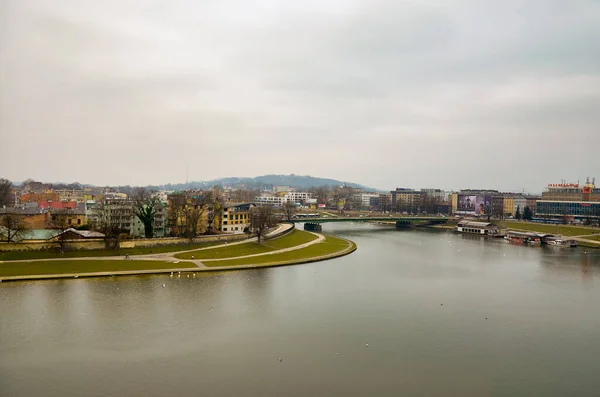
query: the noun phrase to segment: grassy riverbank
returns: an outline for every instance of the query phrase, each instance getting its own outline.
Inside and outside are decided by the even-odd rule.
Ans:
[[[316,240],[318,237],[314,234],[298,230],[292,232],[279,238],[264,241],[259,244],[256,242],[250,242],[203,250],[186,252],[174,256],[179,259],[192,259],[192,255],[196,259],[204,260],[205,259],[214,259],[231,258],[249,255],[261,254],[292,247],[307,243]]]
[[[249,242],[237,244],[223,244],[219,247],[197,250],[177,255],[189,258],[202,259],[203,264],[176,260],[173,256],[167,255],[159,260],[141,259],[122,260],[124,259],[82,258],[69,259],[63,258],[52,260],[46,259],[27,261],[10,261],[0,262],[0,277],[6,281],[41,278],[102,276],[125,274],[166,273],[173,269],[196,272],[240,268],[244,268],[249,265],[264,266],[276,266],[317,261],[344,255],[354,251],[357,247],[353,242],[330,236],[325,237],[297,230],[287,235],[261,243]],[[250,257],[246,255],[258,255]]]
[[[244,258],[214,261],[204,261],[205,266],[212,267],[250,265],[261,265],[281,263],[289,264],[322,259],[325,257],[344,254],[346,251],[351,252],[357,247],[353,242],[346,240],[330,236],[326,236],[325,240],[319,243],[314,244],[307,247],[281,253],[269,254],[248,258]]]
[[[138,255],[166,253],[203,248],[224,244],[224,241],[209,242],[189,244],[166,245],[149,247],[123,248],[112,250],[80,250],[66,251],[62,254],[57,251],[20,251],[0,252],[0,261],[39,259],[60,259],[97,257],[109,257],[131,255]]]
[[[596,234],[600,233],[600,229],[581,226],[565,225],[542,224],[517,221],[492,221],[502,227],[518,230],[525,230],[544,233],[556,234],[560,234],[564,236],[583,236],[591,234]]]
[[[23,276],[46,275],[77,274],[103,272],[136,271],[167,269],[174,269],[193,268],[197,267],[192,263],[188,262],[148,261],[122,260],[51,260],[47,261],[21,262],[6,262],[0,264],[0,277]]]

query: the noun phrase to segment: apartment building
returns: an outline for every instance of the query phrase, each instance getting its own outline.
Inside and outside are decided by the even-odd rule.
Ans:
[[[250,227],[251,212],[255,205],[254,203],[227,203],[222,206],[222,208],[218,223],[218,229],[221,231],[231,233],[243,233],[246,229]]]

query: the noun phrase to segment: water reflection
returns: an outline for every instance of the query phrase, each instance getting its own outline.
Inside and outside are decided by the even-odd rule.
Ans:
[[[363,396],[377,391],[377,395],[481,396],[487,395],[593,395],[597,390],[595,364],[599,355],[600,318],[597,314],[600,294],[593,284],[599,278],[600,258],[598,251],[566,250],[511,245],[503,241],[421,230],[403,230],[360,224],[326,224],[323,231],[351,238],[359,244],[355,254],[325,262],[271,269],[197,274],[188,278],[167,275],[49,281],[0,284],[0,385],[4,393],[11,396],[116,395],[283,395],[287,396],[328,395]]]

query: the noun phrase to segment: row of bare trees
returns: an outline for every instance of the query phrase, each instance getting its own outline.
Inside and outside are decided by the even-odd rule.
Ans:
[[[171,234],[178,237],[182,237],[192,239],[202,233],[212,233],[216,227],[214,225],[217,214],[221,211],[224,199],[220,190],[216,189],[211,189],[210,191],[194,192],[182,192],[174,194],[169,197],[170,205],[170,215]],[[206,217],[206,223],[201,222]]]

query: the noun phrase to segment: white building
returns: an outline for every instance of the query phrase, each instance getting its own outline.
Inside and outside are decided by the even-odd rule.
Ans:
[[[263,205],[282,206],[287,202],[287,199],[284,197],[277,196],[265,194],[260,195],[262,196],[258,196],[254,198],[254,202],[259,205]]]
[[[282,196],[269,194],[263,194],[259,196],[255,197],[254,202],[260,205],[282,206],[286,203],[303,204],[309,203],[313,197],[311,193],[305,192],[289,192]]]
[[[427,196],[434,198],[439,202],[448,202],[450,197],[451,193],[440,189],[421,189],[421,193],[423,193]]]
[[[378,200],[379,198],[379,193],[359,193],[362,208],[367,208],[371,207],[371,204],[372,200]]]
[[[522,216],[523,215],[525,206],[527,205],[527,200],[525,196],[521,195],[515,195],[514,198],[514,203],[513,214],[516,214],[517,210],[518,207],[521,215]]]
[[[289,192],[283,196],[287,203],[288,202],[295,203],[304,203],[308,200],[312,198],[313,198],[312,194],[307,192],[297,192],[293,191],[295,192]]]

